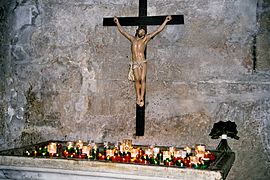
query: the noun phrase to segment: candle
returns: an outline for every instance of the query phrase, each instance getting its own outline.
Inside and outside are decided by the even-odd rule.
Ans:
[[[38,153],[35,149],[33,153],[34,157],[36,157]]]
[[[81,154],[77,156],[79,157],[77,158],[81,159],[85,159],[86,158],[86,154]]]
[[[83,146],[82,149],[82,154],[84,154],[88,156],[89,156],[91,147],[89,146]]]
[[[182,151],[180,150],[176,151],[175,150],[174,156],[175,158],[179,158],[182,157]]]
[[[170,159],[171,158],[170,153],[169,151],[163,151],[163,160]]]
[[[190,163],[193,164],[198,164],[199,162],[199,158],[196,156],[190,156]]]
[[[139,153],[139,150],[137,149],[133,149],[135,148],[131,149],[131,158],[136,158]]]
[[[204,157],[205,149],[205,145],[203,144],[196,144],[195,147],[195,155],[199,158],[203,158]]]
[[[116,162],[117,160],[116,156],[112,156],[111,159],[112,162]]]
[[[171,154],[173,156],[175,152],[175,147],[169,147],[170,156]]]
[[[199,169],[199,164],[195,163],[194,165],[193,163],[193,168],[195,169]]]
[[[68,150],[69,150],[73,148],[74,144],[73,142],[67,142],[67,144],[66,145]]]
[[[205,158],[209,158],[211,160],[209,161],[214,161],[216,158],[214,154],[213,155],[210,151],[206,151],[208,152],[205,152],[204,156]]]
[[[184,148],[185,151],[186,149],[186,154],[189,156],[191,153],[191,148],[187,146],[187,147]]]
[[[57,147],[56,143],[50,143],[47,148],[50,155],[51,153],[52,155],[57,153]]]
[[[202,166],[202,169],[206,169],[210,164],[210,158],[202,158],[202,162],[201,160],[202,164],[201,168]]]
[[[113,155],[114,157],[114,150],[106,150],[106,156],[112,157]]]
[[[152,149],[149,148],[145,150],[145,154],[149,156],[152,155],[153,155]]]
[[[174,165],[173,162],[170,161],[166,161],[166,164],[164,165],[169,166],[173,166]]]
[[[76,144],[76,148],[77,147],[80,149],[84,148],[83,147],[83,141],[82,140],[78,140]]]
[[[154,149],[153,147],[154,157],[157,157],[158,153],[159,155],[160,149],[160,148],[155,147]]]
[[[180,151],[182,152],[181,156],[183,159],[186,158],[187,154],[187,151],[185,150]]]
[[[64,150],[63,153],[64,157],[68,157],[68,153],[69,154],[67,150]]]
[[[27,150],[26,149],[25,153],[28,157],[29,156],[32,154]]]
[[[105,160],[106,157],[103,155],[99,153],[99,160]]]
[[[124,146],[126,145],[122,144],[120,145],[120,149],[119,149],[122,154],[124,151]]]

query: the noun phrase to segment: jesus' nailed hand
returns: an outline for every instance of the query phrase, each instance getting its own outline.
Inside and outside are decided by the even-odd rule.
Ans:
[[[132,62],[130,68],[129,79],[135,81],[136,98],[136,102],[140,107],[144,106],[145,85],[146,81],[147,63],[144,52],[148,42],[165,28],[166,24],[173,18],[171,16],[167,16],[162,24],[153,32],[152,33],[146,34],[145,29],[141,28],[137,28],[135,36],[128,34],[123,28],[120,24],[118,18],[114,16],[114,22],[115,22],[120,33],[130,41],[131,43]]]

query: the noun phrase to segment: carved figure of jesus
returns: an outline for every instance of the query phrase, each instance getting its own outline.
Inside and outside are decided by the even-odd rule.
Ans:
[[[125,37],[131,42],[132,61],[129,74],[129,80],[131,80],[135,81],[136,98],[136,102],[141,108],[144,104],[144,99],[146,82],[147,62],[144,52],[148,42],[158,34],[164,29],[166,25],[172,18],[171,16],[167,16],[164,21],[154,32],[147,34],[143,28],[137,28],[135,36],[128,34],[120,24],[118,18],[114,16],[114,22],[115,22],[120,33]]]

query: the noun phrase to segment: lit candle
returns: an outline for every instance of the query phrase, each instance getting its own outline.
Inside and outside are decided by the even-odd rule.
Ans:
[[[137,149],[133,149],[135,148],[131,149],[131,158],[136,158],[139,153],[139,150]]]
[[[195,147],[195,155],[199,158],[203,158],[204,157],[205,149],[206,146],[203,144],[196,144]]]
[[[183,159],[186,158],[187,154],[187,151],[185,150],[180,151],[182,152],[181,156]]]
[[[83,146],[82,149],[82,154],[87,154],[85,155],[89,156],[91,147],[89,146]]]
[[[169,147],[170,156],[171,154],[173,156],[175,152],[175,147]]]
[[[173,166],[174,165],[173,162],[169,161],[168,161],[167,160],[165,165],[169,166]]]
[[[113,155],[114,157],[114,150],[106,150],[106,156],[112,157]]]
[[[187,147],[184,148],[185,151],[186,149],[186,154],[189,156],[191,153],[191,148],[187,146]]]
[[[157,157],[158,153],[159,155],[160,149],[160,148],[155,147],[154,149],[153,147],[154,157]]]
[[[28,150],[24,153],[28,156],[32,155],[31,154]]]
[[[67,147],[69,151],[72,147],[73,149],[74,143],[72,142],[67,142],[66,147],[67,145]]]
[[[153,155],[152,149],[149,148],[145,150],[145,154],[149,156],[152,155]]]
[[[37,155],[38,154],[36,150],[35,149],[33,153],[36,158]]]
[[[182,157],[182,151],[180,150],[176,151],[175,150],[174,156],[175,158],[179,158]]]
[[[170,159],[171,158],[170,153],[169,151],[163,151],[163,160]]]
[[[57,147],[56,143],[50,143],[47,148],[50,155],[53,155],[57,153]]]
[[[205,158],[209,158],[211,160],[209,161],[214,161],[216,158],[214,154],[209,151],[208,151],[206,152],[205,152],[204,156]]]
[[[99,155],[99,160],[105,160],[106,157],[104,155],[100,154]]]
[[[112,156],[111,159],[112,162],[116,162],[117,160],[116,156]]]
[[[150,163],[146,160],[143,160],[143,164],[148,164]]]
[[[198,164],[199,162],[199,158],[196,156],[190,156],[190,162],[193,166],[193,164]]]
[[[81,154],[77,156],[79,157],[77,158],[81,159],[85,159],[87,157],[86,154]]]
[[[78,140],[76,144],[76,146],[80,149],[84,148],[83,147],[83,141],[82,140]]]

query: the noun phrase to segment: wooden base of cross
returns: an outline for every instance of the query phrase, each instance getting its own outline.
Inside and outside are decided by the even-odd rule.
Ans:
[[[136,136],[144,136],[145,126],[145,105],[141,107],[137,104],[136,105]]]
[[[144,27],[147,33],[147,29],[146,26],[149,25],[161,25],[167,16],[147,16],[147,0],[139,0],[139,17],[118,17],[119,21],[122,26],[135,26]],[[144,136],[145,124],[145,105],[141,107],[140,106],[136,104],[136,136]],[[172,16],[172,20],[167,23],[167,25],[175,25],[184,24],[184,16],[182,15],[170,15]],[[108,18],[103,18],[103,26],[116,26],[116,25],[112,17]],[[146,56],[146,51],[145,53],[145,58]]]

